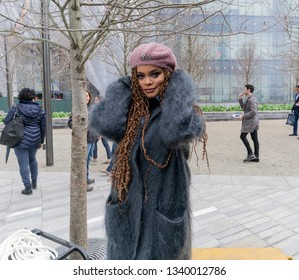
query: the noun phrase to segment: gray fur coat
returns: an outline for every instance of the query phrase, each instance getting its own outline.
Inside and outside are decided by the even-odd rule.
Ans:
[[[189,200],[190,173],[187,161],[189,155],[190,141],[203,133],[203,120],[194,111],[192,105],[195,101],[195,89],[191,77],[185,72],[177,69],[172,75],[165,93],[162,108],[158,102],[153,102],[150,119],[145,134],[145,145],[148,155],[157,162],[164,163],[168,154],[172,149],[172,156],[166,168],[161,169],[153,165],[148,173],[146,183],[145,177],[150,163],[145,159],[141,145],[141,130],[138,134],[132,152],[130,163],[132,173],[127,195],[127,201],[122,203],[118,202],[116,190],[112,189],[108,199],[111,203],[106,205],[105,225],[108,238],[108,259],[189,259],[191,250],[190,206]],[[91,119],[91,124],[100,134],[117,143],[122,139],[125,133],[128,113],[131,102],[130,77],[123,77],[109,86],[104,100],[96,106]],[[148,192],[147,198],[145,201],[145,184]]]
[[[243,99],[239,99],[239,103],[241,107],[244,112],[242,122],[241,132],[244,133],[250,133],[254,131],[259,129],[259,125],[258,108],[258,104],[256,99],[254,96],[250,96],[244,103]]]

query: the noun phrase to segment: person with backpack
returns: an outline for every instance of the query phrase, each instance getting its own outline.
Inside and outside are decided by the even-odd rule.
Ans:
[[[32,195],[32,189],[37,189],[38,169],[38,163],[36,157],[37,150],[41,147],[44,142],[46,127],[46,118],[44,109],[36,101],[36,94],[33,89],[23,88],[18,95],[19,103],[12,106],[4,120],[5,125],[9,123],[13,119],[16,112],[18,113],[23,120],[24,126],[23,139],[18,145],[13,148],[18,161],[19,169],[23,184],[25,188],[20,192],[25,195]]]

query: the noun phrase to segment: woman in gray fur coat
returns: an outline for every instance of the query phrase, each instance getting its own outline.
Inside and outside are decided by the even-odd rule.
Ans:
[[[131,77],[121,78],[109,86],[104,100],[94,108],[91,120],[91,125],[96,128],[99,134],[117,143],[118,147],[115,154],[115,162],[111,173],[112,185],[111,192],[107,200],[105,220],[106,231],[108,238],[108,259],[145,259],[149,260],[168,259],[191,259],[191,239],[189,194],[190,178],[190,171],[187,163],[191,142],[205,140],[205,125],[198,108],[195,104],[195,90],[191,77],[185,72],[181,70],[176,70],[176,59],[170,48],[160,44],[152,43],[139,45],[130,55]]]

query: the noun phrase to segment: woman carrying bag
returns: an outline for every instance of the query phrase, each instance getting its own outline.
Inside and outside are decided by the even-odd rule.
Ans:
[[[36,94],[33,89],[23,88],[18,95],[19,103],[13,106],[12,106],[4,120],[5,125],[9,123],[14,117],[17,109],[18,113],[23,120],[24,125],[23,140],[18,145],[13,148],[18,161],[19,169],[23,184],[25,188],[20,192],[25,195],[32,195],[32,189],[37,189],[38,167],[38,163],[36,157],[37,150],[39,149],[44,142],[46,127],[46,121],[45,112],[41,106],[36,102]]]

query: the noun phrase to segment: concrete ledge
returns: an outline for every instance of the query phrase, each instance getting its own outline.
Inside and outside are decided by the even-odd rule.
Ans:
[[[230,111],[232,112],[206,112],[204,113],[204,117],[206,121],[223,121],[236,120],[231,116],[235,113],[241,113],[241,111],[237,112]],[[273,119],[287,119],[287,115],[291,112],[289,111],[259,111],[259,118],[260,120]]]
[[[227,121],[236,120],[231,116],[235,113],[240,113],[241,111],[237,112],[206,112],[204,113],[204,117],[206,121]],[[260,120],[273,119],[287,119],[287,115],[291,112],[289,111],[259,111],[259,116]],[[52,121],[53,128],[68,128],[67,121],[68,123],[68,118],[53,118]],[[5,125],[1,121],[0,124],[0,133]]]
[[[68,128],[68,118],[53,118],[52,120],[52,124],[53,128]]]

